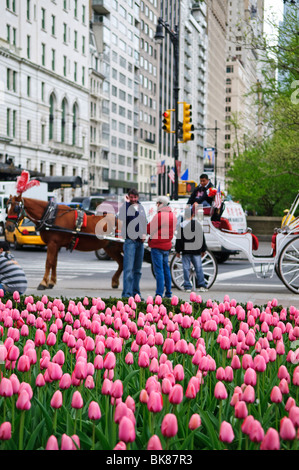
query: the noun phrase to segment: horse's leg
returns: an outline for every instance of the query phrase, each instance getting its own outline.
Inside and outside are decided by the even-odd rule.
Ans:
[[[37,290],[44,290],[48,288],[48,283],[50,272],[50,265],[49,258],[50,254],[49,245],[47,248],[47,256],[45,266],[45,271],[44,276],[40,284],[38,285]]]
[[[47,251],[47,256],[45,266],[45,271],[43,279],[39,285],[37,289],[40,290],[44,290],[48,288],[53,288],[56,282],[56,272],[57,260],[58,248],[56,244],[57,243],[53,243],[49,242],[48,244]],[[50,272],[51,274],[51,279],[49,283]]]
[[[119,242],[113,243],[113,242],[106,245],[108,246],[104,248],[107,254],[114,260],[118,263],[118,268],[116,272],[114,274],[112,278],[112,288],[118,288],[119,284],[119,279],[121,274],[123,270],[123,261],[122,248],[122,244]]]
[[[53,288],[57,281],[57,263],[59,247],[55,244],[53,244],[53,248],[51,262],[51,277],[48,286],[49,288]]]

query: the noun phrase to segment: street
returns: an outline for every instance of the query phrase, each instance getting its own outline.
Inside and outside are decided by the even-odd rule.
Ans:
[[[99,261],[96,257],[94,252],[81,252],[75,251],[71,253],[63,248],[58,255],[57,282],[55,288],[42,291],[36,290],[43,276],[46,257],[46,249],[26,247],[16,251],[12,250],[15,257],[25,271],[28,282],[28,287],[25,294],[40,295],[46,294],[52,297],[59,297],[76,298],[85,296],[107,298],[111,297],[120,298],[122,290],[122,275],[120,279],[120,285],[118,289],[112,289],[111,284],[112,275],[118,265],[112,260]],[[276,274],[271,278],[261,279],[256,276],[249,262],[240,255],[230,257],[224,264],[218,264],[218,273],[216,281],[208,292],[201,293],[203,301],[210,299],[221,302],[226,294],[241,303],[251,301],[257,305],[262,305],[276,297],[279,304],[285,307],[292,305],[299,307],[299,296],[291,292],[279,279]],[[155,296],[155,280],[149,263],[144,262],[141,283],[141,292],[144,299],[149,295]],[[189,293],[173,288],[173,294],[184,300],[189,300]]]

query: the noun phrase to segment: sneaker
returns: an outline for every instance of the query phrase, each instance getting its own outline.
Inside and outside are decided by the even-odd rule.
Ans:
[[[184,291],[190,293],[192,292],[192,289],[190,288],[184,288]]]
[[[198,290],[201,292],[207,292],[208,290],[208,289],[202,286],[202,288],[201,286]]]

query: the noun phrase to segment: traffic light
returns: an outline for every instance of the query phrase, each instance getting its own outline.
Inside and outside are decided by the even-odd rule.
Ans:
[[[194,125],[190,123],[192,123],[192,117],[191,119],[192,114],[191,110],[192,108],[191,104],[187,104],[186,102],[183,102],[183,113],[182,138],[182,142],[184,143],[190,140],[194,140],[194,134],[191,132],[194,131]]]
[[[171,110],[168,110],[163,113],[163,119],[162,121],[164,125],[163,124],[162,128],[166,133],[172,133],[171,128]]]

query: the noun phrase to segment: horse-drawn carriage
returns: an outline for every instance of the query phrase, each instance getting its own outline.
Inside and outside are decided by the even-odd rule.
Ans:
[[[118,228],[115,224],[115,215],[111,214],[99,215],[87,215],[83,212],[62,204],[55,204],[23,197],[23,192],[35,182],[30,180],[28,172],[23,172],[17,184],[17,196],[12,196],[8,202],[7,223],[15,226],[25,215],[36,224],[41,233],[41,237],[47,245],[47,254],[45,274],[43,279],[37,289],[44,289],[55,286],[56,280],[56,270],[59,247],[64,247],[81,251],[93,251],[104,248],[108,255],[118,263],[118,268],[112,279],[112,287],[119,287],[119,278],[123,268],[123,240],[115,235]],[[298,193],[281,228],[277,229],[272,241],[272,253],[267,256],[253,255],[255,238],[250,229],[243,233],[234,232],[230,227],[224,228],[224,220],[219,219],[218,223],[213,222],[210,216],[205,217],[205,221],[208,225],[210,231],[227,250],[241,252],[245,254],[252,265],[257,277],[272,277],[275,272],[290,291],[299,294],[299,216],[295,214],[299,203],[299,193]],[[218,269],[216,260],[212,252],[207,250],[202,260],[204,275],[206,280],[207,288],[211,288],[216,279]],[[174,285],[179,289],[183,289],[183,270],[181,261],[173,251],[170,261],[171,274]],[[191,269],[190,275],[192,283],[195,289],[195,272]]]

